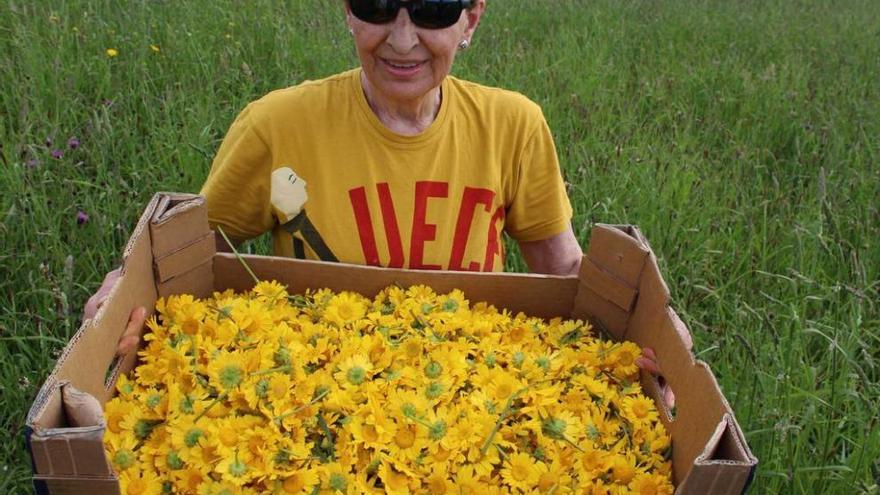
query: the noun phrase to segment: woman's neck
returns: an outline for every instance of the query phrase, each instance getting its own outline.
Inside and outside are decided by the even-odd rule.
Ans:
[[[368,103],[373,112],[386,127],[397,134],[409,136],[417,135],[425,131],[434,121],[439,112],[442,98],[441,87],[436,87],[421,97],[413,100],[391,100],[373,89],[365,75],[361,72],[361,85]]]

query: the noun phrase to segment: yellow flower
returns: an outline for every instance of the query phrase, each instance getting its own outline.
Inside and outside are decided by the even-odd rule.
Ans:
[[[276,281],[259,281],[252,290],[259,300],[261,300],[272,303],[276,303],[285,302],[288,296],[286,287]],[[154,51],[158,51],[158,46]]]
[[[484,483],[480,481],[480,477],[475,471],[473,465],[465,465],[458,470],[455,477],[455,489],[453,493],[457,493],[461,495],[486,495],[488,487]]]
[[[508,400],[516,393],[523,389],[524,385],[521,381],[517,379],[511,374],[504,371],[498,371],[493,374],[493,380],[487,386],[486,390],[490,398],[499,406],[499,410],[503,408]]]
[[[425,485],[426,483],[428,493],[432,495],[444,495],[449,493],[453,493],[452,488],[452,484],[448,481],[445,469],[432,470],[432,472],[425,480]]]
[[[119,474],[120,487],[122,495],[159,495],[163,493],[163,483],[154,470],[150,468],[142,470],[137,469],[125,471]]]
[[[242,486],[254,477],[253,466],[250,465],[251,456],[242,451],[235,450],[231,455],[225,455],[215,467],[214,472],[220,475],[221,479],[226,482],[234,484],[236,486]]]
[[[659,417],[655,404],[651,399],[643,396],[635,396],[633,397],[625,397],[622,401],[622,411],[626,419],[632,423],[637,424],[642,424],[657,421]]]
[[[539,475],[536,485],[537,490],[542,493],[564,493],[568,490],[564,488],[569,486],[572,481],[571,477],[568,473],[568,471],[558,458],[549,463],[540,462],[536,465]]]
[[[110,435],[105,435],[105,441],[109,459],[117,473],[134,468],[138,463],[138,454],[137,449],[139,445],[137,440],[134,436],[124,435],[120,436]]]
[[[614,363],[613,371],[614,375],[623,378],[633,377],[638,371],[638,367],[635,362],[638,357],[641,356],[641,349],[635,344],[631,342],[623,342],[616,346],[611,352],[610,361]]]
[[[525,453],[516,453],[508,456],[501,471],[501,476],[505,484],[514,489],[526,492],[530,492],[539,479],[540,474],[533,458],[529,455]]]
[[[635,495],[671,495],[673,492],[673,487],[669,479],[660,475],[643,473],[638,473],[627,486]]]
[[[337,295],[332,297],[324,311],[324,319],[338,327],[342,327],[365,316],[367,311],[367,306],[363,297],[359,295],[349,292],[342,292]]]
[[[330,462],[319,466],[318,470],[321,481],[322,489],[329,489],[331,492],[347,494],[354,493],[354,479],[340,463],[336,462]]]
[[[597,477],[606,471],[611,467],[611,462],[606,451],[586,445],[583,450],[579,455],[579,462],[575,465],[579,473],[581,473],[581,479],[588,479]]]
[[[305,467],[297,470],[287,476],[280,479],[276,482],[276,487],[274,493],[277,495],[298,495],[311,493],[313,487],[319,483],[319,478],[317,470]]]
[[[173,481],[174,486],[179,490],[175,493],[197,493],[201,485],[210,480],[209,474],[202,471],[196,467],[187,466],[180,470],[172,471]]]
[[[410,477],[406,473],[395,470],[388,461],[379,465],[378,474],[384,485],[386,493],[391,494],[409,494],[410,492],[409,486],[411,481]]]
[[[117,56],[118,56],[119,53],[117,49],[113,48],[107,48],[105,52],[107,57],[109,58],[113,58]]]
[[[620,484],[626,485],[632,480],[636,473],[637,469],[635,456],[631,454],[623,454],[619,453],[613,456],[612,467],[612,478]]]
[[[207,372],[210,379],[211,384],[221,391],[229,391],[239,386],[247,377],[245,358],[241,352],[235,351],[231,352],[221,351],[214,358],[208,366]]]
[[[391,440],[386,446],[387,451],[390,456],[396,459],[407,460],[414,460],[420,455],[423,448],[427,443],[427,433],[425,429],[414,423],[402,422],[397,424],[396,431]]]
[[[372,364],[368,358],[362,354],[356,354],[343,361],[339,366],[339,370],[333,375],[341,387],[347,388],[358,387],[370,379],[373,370]]]

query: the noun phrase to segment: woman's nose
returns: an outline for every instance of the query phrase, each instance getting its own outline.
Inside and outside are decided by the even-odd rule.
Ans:
[[[412,22],[409,16],[409,13],[406,8],[402,8],[398,11],[397,16],[391,25],[389,34],[386,41],[396,53],[406,54],[419,44],[417,28]]]

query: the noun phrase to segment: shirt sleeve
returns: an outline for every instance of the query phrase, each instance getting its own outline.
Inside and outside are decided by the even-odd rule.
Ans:
[[[272,165],[272,152],[253,124],[252,110],[254,105],[249,105],[235,120],[226,135],[215,157],[209,174],[200,192],[206,199],[208,219],[212,228],[222,227],[227,234],[239,241],[254,238],[271,229],[275,223],[270,202],[270,177]]]
[[[539,123],[528,139],[520,157],[514,195],[506,211],[505,232],[518,241],[525,242],[543,240],[563,232],[570,226],[572,215],[572,208],[565,188],[553,139],[547,122],[541,114]]]

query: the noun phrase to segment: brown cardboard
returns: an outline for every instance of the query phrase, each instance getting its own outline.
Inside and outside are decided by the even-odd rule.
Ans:
[[[559,316],[588,319],[615,338],[625,338],[654,349],[667,381],[677,396],[676,418],[663,408],[655,378],[643,372],[643,387],[661,407],[663,419],[672,435],[674,474],[678,494],[739,494],[747,488],[757,461],[751,453],[732,412],[707,364],[694,359],[687,342],[678,333],[685,325],[669,305],[669,293],[647,241],[634,226],[597,225],[594,230],[578,277],[460,272],[432,272],[382,268],[271,257],[244,256],[248,264],[260,279],[275,279],[287,285],[291,294],[322,287],[357,291],[370,297],[389,284],[426,284],[441,292],[460,287],[472,301],[483,300],[501,307],[543,317]],[[147,206],[123,254],[122,275],[94,320],[85,322],[68,345],[37,396],[27,418],[36,492],[43,494],[91,493],[118,494],[118,481],[109,466],[101,443],[104,424],[68,428],[60,390],[68,382],[104,403],[111,398],[116,376],[133,368],[135,353],[115,365],[104,383],[118,340],[125,328],[130,312],[138,306],[153,308],[158,296],[186,292],[202,297],[229,287],[241,291],[253,287],[253,280],[234,255],[215,252],[203,198],[187,194],[158,193]]]

